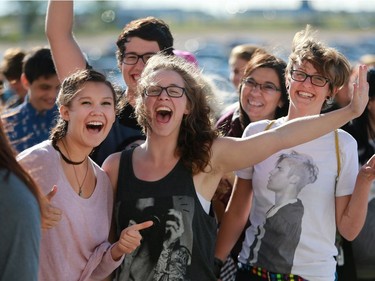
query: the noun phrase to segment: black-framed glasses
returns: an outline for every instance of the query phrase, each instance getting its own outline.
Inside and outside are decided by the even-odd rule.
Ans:
[[[324,87],[329,81],[329,79],[319,75],[310,75],[302,71],[298,70],[291,70],[291,78],[296,81],[300,82],[304,82],[307,78],[310,78],[310,82],[314,85],[320,87]]]
[[[273,93],[278,92],[282,90],[278,88],[272,83],[268,82],[267,82],[263,84],[259,83],[256,82],[253,78],[249,77],[242,79],[242,82],[245,86],[251,90],[256,89],[259,85],[259,89],[263,92],[270,94],[275,94]]]
[[[156,53],[147,53],[140,55],[139,55],[135,53],[125,53],[123,59],[122,63],[129,65],[133,65],[137,64],[137,63],[140,58],[142,59],[143,63],[145,63]]]
[[[165,90],[168,96],[174,98],[180,98],[185,92],[185,88],[177,86],[173,86],[163,87],[155,85],[154,86],[150,86],[145,89],[145,94],[146,96],[155,97],[161,95],[162,91]]]

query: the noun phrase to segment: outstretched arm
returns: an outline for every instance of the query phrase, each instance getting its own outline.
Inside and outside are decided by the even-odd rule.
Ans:
[[[79,69],[86,69],[86,60],[81,50],[72,33],[74,16],[73,11],[73,1],[50,0],[48,4],[47,14],[46,15],[45,30],[50,46],[57,73],[60,81],[62,81],[73,72]]]
[[[358,83],[354,85],[353,95],[350,104],[343,108],[324,114],[298,118],[288,122],[277,128],[259,133],[247,138],[240,139],[220,138],[216,141],[213,147],[213,157],[212,161],[215,169],[220,170],[224,173],[229,171],[242,169],[253,165],[265,159],[280,150],[292,147],[312,140],[328,133],[337,128],[341,127],[349,121],[357,117],[362,113],[366,106],[368,101],[368,94],[369,86],[367,82],[367,67],[363,65],[359,67],[359,74]],[[227,154],[228,149],[232,152]]]

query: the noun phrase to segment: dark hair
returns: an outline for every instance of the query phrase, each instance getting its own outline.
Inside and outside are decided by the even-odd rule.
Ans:
[[[273,69],[276,73],[280,82],[281,98],[283,105],[282,107],[277,107],[275,113],[275,119],[282,117],[287,115],[288,111],[289,103],[288,94],[285,81],[285,76],[286,62],[279,58],[262,50],[260,51],[256,51],[246,65],[243,77],[250,76],[253,71],[259,68],[269,68]],[[241,124],[244,128],[251,122],[248,116],[240,103],[240,118]],[[241,82],[239,89],[239,93],[241,92],[242,84]]]
[[[42,77],[48,78],[54,75],[56,75],[56,71],[52,57],[51,52],[49,48],[39,47],[34,49],[29,53],[25,56],[23,66],[23,72],[25,75],[27,80],[31,84],[36,80]]]
[[[83,70],[79,70],[69,76],[62,82],[61,86],[56,102],[57,106],[59,107],[63,105],[69,108],[71,105],[72,101],[87,82],[95,82],[104,83],[111,91],[113,95],[114,100],[116,108],[118,97],[118,93],[111,83],[112,82],[108,81],[105,75],[92,69],[87,69]],[[57,141],[65,136],[68,128],[68,122],[60,117],[57,121],[57,123],[51,131],[50,138],[55,145]]]
[[[22,49],[18,48],[10,48],[5,51],[1,65],[0,70],[4,76],[7,80],[19,80],[22,74],[23,60],[25,56],[25,52]]]
[[[369,84],[369,97],[371,98],[375,98],[375,68],[371,68],[373,69],[369,69],[367,75],[367,81]]]
[[[144,40],[151,41],[156,41],[161,51],[166,54],[169,55],[173,54],[173,42],[174,40],[168,25],[162,20],[154,17],[147,17],[145,18],[137,19],[130,22],[125,26],[120,34],[116,43],[118,49],[116,53],[118,64],[119,66],[123,59],[124,55],[126,51],[125,43],[129,42],[129,38],[134,37],[138,37]]]
[[[145,90],[156,71],[161,70],[170,70],[179,74],[184,82],[185,93],[188,100],[189,113],[183,117],[179,134],[175,154],[181,156],[182,161],[187,168],[191,169],[193,174],[204,172],[210,161],[212,143],[218,135],[217,131],[212,129],[213,121],[211,118],[211,110],[208,100],[212,95],[212,88],[208,86],[199,69],[183,58],[177,56],[157,54],[151,57],[142,73],[141,79],[139,81],[137,91],[138,96],[136,106],[136,111],[138,122],[143,128],[145,133],[151,129],[149,122],[149,115],[143,104],[144,95]]]
[[[37,185],[33,179],[19,163],[16,159],[14,150],[13,150],[6,133],[2,122],[0,117],[0,169],[9,171],[4,176],[3,180],[7,181],[11,172],[14,174],[23,182],[36,198],[40,207],[41,205],[42,196],[39,189]]]
[[[369,118],[369,111],[367,106],[364,111],[358,118],[354,119],[350,125],[347,130],[351,135],[355,136],[356,140],[358,144],[359,152],[359,161],[362,165],[366,163],[369,158],[374,154],[375,150],[372,145],[369,144],[369,140],[375,140],[375,132],[372,128]],[[367,74],[367,81],[369,84],[369,94],[370,100],[375,100],[375,69],[370,69]]]

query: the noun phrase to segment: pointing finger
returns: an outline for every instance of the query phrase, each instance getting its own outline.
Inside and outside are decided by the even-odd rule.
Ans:
[[[136,224],[130,227],[132,229],[130,230],[135,230],[137,231],[149,228],[150,227],[153,225],[153,221],[150,220],[142,223]]]

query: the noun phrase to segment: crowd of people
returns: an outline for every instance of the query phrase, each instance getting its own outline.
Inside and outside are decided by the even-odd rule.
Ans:
[[[232,104],[216,106],[217,87],[202,72],[202,67],[192,53],[174,49],[173,33],[166,22],[154,17],[136,19],[125,25],[115,42],[117,63],[126,86],[124,90],[111,83],[105,75],[91,66],[74,36],[74,1],[48,0],[45,30],[49,45],[28,50],[13,47],[4,53],[0,71],[4,83],[1,90],[0,149],[0,225],[0,257],[0,280],[104,280],[108,281],[187,280],[255,281],[260,280],[367,281],[375,280],[375,112],[375,70],[370,63],[350,63],[343,54],[319,41],[312,27],[308,25],[295,34],[287,62],[278,57],[266,46],[247,44],[235,46],[227,59],[232,73],[228,79],[237,91],[230,94],[238,101]]]

